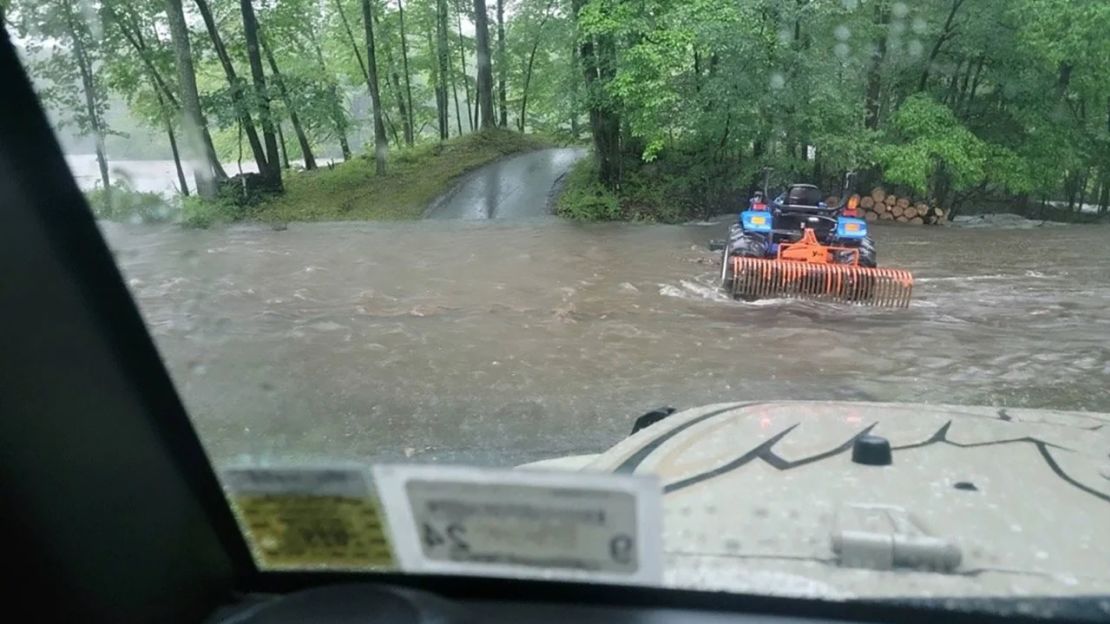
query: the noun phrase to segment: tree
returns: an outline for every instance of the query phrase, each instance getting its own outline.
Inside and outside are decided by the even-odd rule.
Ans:
[[[251,0],[240,0],[240,8],[242,16],[249,63],[255,90],[254,97],[263,129],[263,138],[265,142],[267,169],[259,171],[267,176],[271,185],[277,189],[281,188],[281,174],[279,165],[277,140],[270,108],[270,100],[262,63],[259,40],[259,29]]]
[[[370,0],[361,0],[367,55],[367,79],[373,111],[375,158],[375,167],[377,175],[384,175],[386,171],[386,159],[388,148],[388,142],[383,121],[383,114],[380,94],[373,25],[373,15]]]
[[[448,107],[447,90],[448,86],[449,56],[447,36],[447,22],[448,16],[446,0],[436,0],[436,17],[435,21],[436,37],[436,71],[435,78],[437,107],[440,139],[447,139],[449,134]]]
[[[103,51],[99,72],[109,90],[122,94],[129,107],[148,126],[164,130],[174,164],[178,188],[183,195],[189,195],[190,187],[182,162],[176,126],[181,113],[177,100],[163,75],[173,73],[173,57],[160,40],[150,6],[136,6],[133,0],[116,0],[101,2],[102,35],[99,44]]]
[[[236,117],[246,136],[259,172],[272,178],[272,174],[266,153],[258,136],[246,99],[246,89],[235,69],[230,56],[221,37],[207,0],[194,0],[203,20],[213,47],[219,60],[229,86],[229,95],[234,107]],[[273,150],[275,157],[273,166],[277,166],[275,140]]]
[[[408,47],[404,17],[404,11],[403,0],[397,0],[398,11],[399,31],[406,98],[407,109],[408,115],[406,121],[406,140],[409,146],[413,145],[414,137],[414,117],[412,91],[410,73]]]
[[[493,86],[487,12],[484,0],[474,0],[475,27],[476,35],[478,78],[477,76],[477,98],[480,111],[479,127],[485,129],[494,127],[495,123],[493,112]]]
[[[508,127],[507,82],[507,66],[504,13],[504,0],[497,0],[496,12],[498,35],[498,79],[500,127]],[[523,128],[523,121],[520,126]]]
[[[32,73],[43,82],[38,91],[45,105],[58,113],[62,124],[75,126],[80,135],[92,137],[101,183],[106,192],[110,192],[111,184],[104,138],[109,129],[104,119],[107,108],[107,89],[94,67],[102,59],[99,43],[71,0],[61,0],[50,3],[23,2],[13,8],[11,19],[18,34],[31,38],[31,50],[34,54],[31,60]]]
[[[306,170],[312,170],[317,168],[314,156],[306,134],[296,110],[296,107],[283,80],[273,53],[265,36],[259,34],[259,39],[274,81],[284,102],[302,154]],[[285,157],[286,166],[289,158]],[[280,133],[280,124],[278,128]]]
[[[466,45],[463,33],[462,24],[462,11],[456,3],[455,9],[456,13],[457,33],[457,47],[459,52],[460,62],[460,73],[464,85],[468,124],[469,129],[473,131],[476,127],[474,116],[472,112],[470,81],[470,77],[467,73],[466,50]]]
[[[200,105],[190,41],[182,7],[181,0],[165,0],[165,6],[168,18],[176,62],[181,105],[184,115],[184,124],[186,135],[194,146],[204,146],[204,168],[196,171],[196,185],[200,196],[211,199],[216,196],[218,185],[226,176],[216,157],[207,132],[207,127]]]

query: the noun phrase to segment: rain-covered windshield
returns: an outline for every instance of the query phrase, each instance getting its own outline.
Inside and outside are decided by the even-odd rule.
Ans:
[[[501,469],[531,464],[592,488],[594,474],[614,475],[597,513],[637,527],[575,541],[556,518],[529,534],[531,554],[505,558],[511,566],[564,565],[553,553],[592,543],[609,558],[591,573],[618,575],[636,566],[637,539],[654,531],[661,574],[646,580],[675,586],[827,596],[1110,594],[1110,4],[1072,0],[1,0],[3,22],[214,464],[228,476],[231,494],[272,495],[273,485],[250,467],[356,467],[357,479],[276,472],[299,495],[317,488],[378,501],[376,464],[456,464]],[[435,503],[377,529],[385,549],[343,561],[347,566],[411,568],[397,522],[415,522],[430,565],[477,548]],[[383,505],[406,505],[446,496],[416,472]],[[510,479],[497,494],[468,493],[468,513],[497,508],[496,497],[532,497]],[[282,535],[256,540],[262,564]],[[281,560],[284,568],[320,563],[303,554]],[[239,499],[242,518],[263,508]]]

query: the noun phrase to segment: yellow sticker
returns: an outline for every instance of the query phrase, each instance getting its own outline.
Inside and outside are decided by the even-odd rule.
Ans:
[[[756,225],[761,225],[766,223],[766,221],[765,217],[759,216],[755,216],[751,218],[752,223]]]
[[[377,498],[371,491],[363,470],[355,468],[254,467],[223,470],[223,480],[236,515],[258,566],[263,570],[318,569],[372,569],[395,568],[394,559]]]

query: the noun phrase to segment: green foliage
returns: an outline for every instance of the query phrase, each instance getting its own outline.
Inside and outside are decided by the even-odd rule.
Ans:
[[[725,172],[716,164],[698,162],[697,155],[689,154],[666,153],[649,165],[628,169],[619,192],[612,191],[598,181],[596,160],[592,157],[580,160],[566,176],[561,194],[556,205],[556,213],[567,218],[583,221],[605,221],[622,220],[667,223],[676,223],[735,208],[742,191],[737,188],[735,171]],[[715,208],[707,211],[703,207],[708,205]]]
[[[845,170],[860,170],[869,182],[905,185],[949,205],[980,194],[1078,199],[1110,181],[1110,2],[1064,0],[920,0],[757,0],[731,3],[714,0],[506,0],[507,54],[494,57],[494,76],[507,75],[508,124],[573,142],[589,134],[591,119],[617,131],[601,135],[602,163],[622,162],[610,187],[618,190],[619,217],[673,220],[731,208],[737,189],[748,187],[764,164],[775,167],[778,177],[834,187]],[[163,0],[10,0],[5,15],[52,116],[76,135],[90,135],[96,125],[150,138],[142,154],[168,157],[167,130],[175,132],[187,157],[196,158],[199,147],[183,139],[179,107],[161,92],[179,90]],[[250,83],[240,1],[207,0],[255,117],[265,96],[293,161],[302,156],[290,122],[295,112],[317,157],[339,157],[341,136],[356,153],[372,140],[360,0],[253,0],[263,36],[278,65],[289,94],[281,98],[267,64],[268,87],[257,91]],[[435,100],[437,0],[373,0],[382,103],[393,159],[403,167],[430,157],[438,138]],[[186,1],[200,101],[216,150],[224,161],[252,158],[239,129],[239,114],[209,33]],[[470,113],[454,106],[474,108],[476,63],[470,0],[448,0],[450,129],[469,131]],[[413,113],[418,150],[402,150],[402,104]],[[357,164],[321,177],[344,189],[362,175]],[[75,56],[78,43],[97,71],[84,89]],[[401,74],[407,58],[412,102]],[[614,214],[599,204],[585,213]],[[117,138],[107,142],[109,155],[117,155]],[[125,107],[132,120],[112,114]],[[135,119],[151,130],[136,132]],[[402,49],[402,5],[406,44]]]
[[[585,158],[578,161],[566,175],[563,188],[555,207],[556,215],[579,221],[608,221],[620,219],[622,215],[618,197],[597,180],[597,165],[593,158]]]
[[[117,181],[109,189],[99,187],[85,193],[86,200],[96,218],[101,219],[135,224],[142,223],[158,223],[171,221],[179,209],[175,200],[169,200],[157,193],[132,190],[125,182]]]
[[[227,224],[241,219],[244,213],[242,207],[233,200],[225,197],[220,197],[214,200],[205,200],[197,196],[183,197],[180,222],[184,227],[197,228],[206,228],[216,225]]]
[[[950,109],[936,102],[926,95],[916,95],[910,97],[896,112],[891,121],[891,142],[881,147],[879,162],[888,181],[910,187],[919,193],[927,193],[941,171],[951,179],[954,189],[961,190],[984,180],[988,149],[986,145],[958,121]]]

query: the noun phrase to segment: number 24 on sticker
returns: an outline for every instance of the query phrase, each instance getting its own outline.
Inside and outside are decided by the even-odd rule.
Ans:
[[[465,539],[465,526],[457,523],[448,524],[441,529],[437,529],[431,522],[424,522],[422,529],[424,545],[429,550],[446,545],[451,552],[469,552],[469,545]]]

